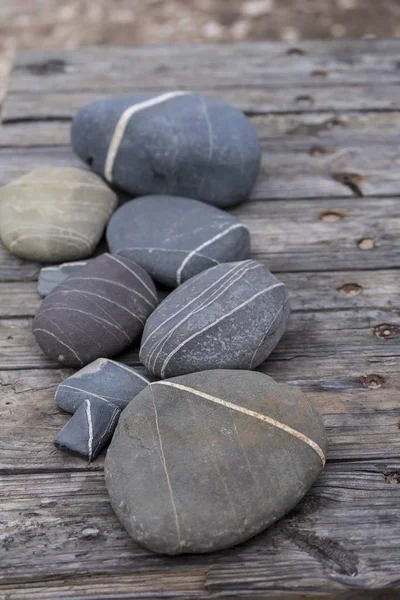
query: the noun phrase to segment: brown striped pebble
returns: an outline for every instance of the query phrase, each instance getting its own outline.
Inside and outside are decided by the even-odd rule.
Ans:
[[[0,192],[0,234],[3,242],[11,252],[23,258],[43,262],[57,262],[77,260],[91,256],[100,239],[106,224],[117,204],[117,198],[114,192],[106,186],[100,178],[91,172],[74,168],[38,168],[16,181],[4,187]]]
[[[33,331],[37,341],[45,354],[66,366],[82,367],[100,357],[110,357],[116,355],[134,342],[142,332],[146,320],[157,304],[156,290],[150,276],[134,262],[125,258],[104,254],[93,259],[76,274],[72,274],[44,299],[33,323]]]
[[[190,279],[173,291],[160,305],[147,321],[143,334],[139,358],[149,371],[158,377],[165,378],[215,368],[254,369],[266,359],[279,341],[287,326],[290,310],[287,291],[283,283],[273,276],[263,264],[253,260],[221,264],[206,270]]]
[[[326,435],[321,417],[299,389],[282,384],[259,372],[232,370],[211,370],[151,383],[123,411],[106,457],[105,470],[106,483],[113,508],[121,522],[133,539],[153,551],[167,554],[200,553],[223,549],[245,541],[274,523],[294,507],[303,497],[324,467],[326,450]]]

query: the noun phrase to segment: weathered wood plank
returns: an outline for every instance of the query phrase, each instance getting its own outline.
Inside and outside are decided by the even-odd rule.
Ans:
[[[288,286],[291,294],[291,305],[293,311],[302,310],[326,310],[339,309],[346,310],[364,308],[391,310],[400,310],[400,281],[397,270],[393,270],[362,271],[306,272],[301,274],[295,273],[277,273],[278,277]],[[0,318],[21,317],[35,316],[42,298],[37,294],[37,281],[13,281],[5,283],[0,283]],[[159,298],[164,297],[167,292],[163,290]]]
[[[14,594],[11,598],[42,598],[43,579],[49,579],[47,597],[81,597],[90,591],[97,597],[107,597],[111,590],[129,594],[130,598],[161,597],[166,585],[167,597],[182,594],[190,597],[209,598],[230,594],[251,593],[253,598],[280,589],[294,589],[298,592],[322,592],[360,588],[380,588],[398,583],[398,554],[400,550],[400,488],[396,481],[400,462],[387,460],[360,463],[328,464],[325,471],[296,510],[268,531],[232,550],[209,555],[168,558],[151,554],[130,540],[117,521],[110,507],[101,473],[59,473],[9,476],[1,483],[2,517],[7,524],[3,529],[3,558],[1,572],[2,584],[11,586]],[[23,595],[30,582],[36,583],[27,596]]]
[[[363,270],[396,268],[400,266],[399,242],[400,238],[400,204],[396,198],[352,198],[354,199],[292,200],[284,202],[268,201],[249,202],[232,211],[237,217],[249,226],[252,236],[252,247],[253,257],[264,261],[271,271],[279,273],[300,271]],[[34,263],[25,262],[11,256],[7,250],[0,245],[0,281],[30,280],[37,279],[40,266]],[[35,158],[30,163],[40,164],[40,159]],[[0,173],[5,163],[0,162]],[[24,155],[38,157],[37,153]]]
[[[251,198],[315,198],[331,196],[344,197],[400,194],[400,154],[398,148],[400,113],[358,113],[338,115],[332,112],[319,114],[281,115],[256,116],[252,119],[257,128],[263,146],[263,164],[258,183]],[[5,124],[0,130],[0,147],[7,157],[10,153],[10,147],[22,150],[13,150],[14,158],[7,161],[7,169],[11,167],[27,153],[33,159],[37,158],[50,164],[64,156],[66,161],[82,166],[72,154],[69,147],[70,139],[70,121],[39,121]],[[31,151],[31,147],[41,146],[40,150]],[[0,183],[4,174],[0,172]]]

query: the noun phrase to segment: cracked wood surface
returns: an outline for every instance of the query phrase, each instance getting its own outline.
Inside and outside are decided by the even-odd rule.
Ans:
[[[398,394],[400,379],[400,218],[398,197],[400,190],[399,117],[400,113],[400,40],[345,41],[334,42],[250,43],[216,46],[117,48],[22,53],[16,57],[0,129],[0,186],[40,165],[81,165],[68,146],[70,121],[75,111],[94,99],[114,94],[191,89],[224,99],[247,111],[258,130],[263,146],[263,167],[251,201],[232,211],[251,229],[253,257],[265,262],[289,288],[293,310],[289,329],[270,358],[260,369],[277,379],[301,387],[321,411],[328,433],[327,468],[301,504],[277,525],[243,545],[218,554],[169,558],[153,555],[133,543],[122,529],[109,506],[102,475],[104,454],[90,465],[54,449],[51,439],[69,417],[54,404],[54,392],[59,382],[73,372],[43,357],[31,333],[32,318],[41,303],[35,285],[40,265],[24,262],[0,247],[0,597],[15,600],[147,598],[304,598],[316,593],[318,598],[332,598],[340,592],[364,599],[368,590],[384,590],[385,598],[400,588],[400,413]],[[139,356],[134,348],[123,356],[128,364],[136,364]]]

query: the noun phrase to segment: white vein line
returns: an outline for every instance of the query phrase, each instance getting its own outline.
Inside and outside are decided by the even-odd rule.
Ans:
[[[155,413],[155,418],[156,426],[158,437],[163,466],[169,490],[170,495],[171,503],[173,510],[176,528],[178,540],[180,547],[182,547],[182,544],[180,534],[180,528],[177,511],[176,507],[172,488],[167,467],[166,462],[161,435],[159,427],[158,416],[153,390],[150,388],[152,395],[152,400]]]
[[[43,332],[55,338],[57,341],[70,350],[79,361],[82,365],[84,364],[82,360],[76,352],[67,344],[61,340],[58,336],[51,332],[43,328],[36,328],[32,331],[35,332],[39,331]]]
[[[122,262],[118,260],[116,256],[110,254],[107,256],[119,264],[133,275],[149,292],[156,302],[158,302],[158,300],[157,296],[145,282],[139,277],[137,273],[136,273],[126,265]]]
[[[188,91],[176,91],[174,92],[170,92],[157,96],[145,101],[137,103],[129,107],[122,113],[114,130],[107,153],[104,170],[105,177],[110,183],[112,180],[112,176],[115,159],[130,119],[135,114],[143,110],[167,101],[170,99],[180,96],[190,94]]]
[[[235,273],[230,275],[230,279],[222,283],[219,288],[215,289],[208,298],[204,300],[171,329],[164,336],[159,342],[157,342],[151,352],[152,356],[157,348],[158,350],[157,355],[153,362],[154,367],[165,344],[171,337],[174,331],[185,322],[194,315],[202,311],[212,304],[226,292],[229,288],[240,280],[247,272],[263,266],[264,265],[259,264],[248,266],[248,262],[243,264],[248,268],[244,268],[242,263],[240,268]],[[161,347],[156,345],[161,343]]]
[[[280,307],[267,330],[263,336],[261,341],[260,343],[255,350],[253,354],[250,362],[249,369],[252,370],[254,360],[259,350],[267,336],[272,327],[280,313],[281,313],[284,307],[287,303],[289,300],[288,296],[284,301],[281,307]]]
[[[95,296],[96,297],[106,301],[110,303],[127,312],[133,316],[137,318],[137,315],[131,311],[126,307],[107,297],[96,293],[84,290],[74,289],[68,290],[54,290],[53,297],[58,294],[73,293],[77,293],[83,295]],[[153,306],[145,297],[135,290],[132,290],[132,293],[136,294],[142,298],[152,309]],[[99,307],[96,303],[95,305]]]
[[[123,333],[124,336],[131,341],[130,337],[126,333],[123,328],[114,323],[96,315],[94,315],[86,311],[81,310],[76,308],[70,307],[63,305],[56,306],[50,307],[41,311],[41,314],[51,311],[58,310],[67,310],[73,312],[77,312],[87,316],[98,322],[101,321]],[[139,321],[143,324],[143,322],[137,317]]]
[[[205,255],[206,254],[201,254],[197,252],[184,249],[169,248],[151,247],[124,247],[123,249],[119,250],[114,253],[116,255],[123,255],[122,253],[126,251],[133,250],[146,251],[150,253],[154,250],[156,251],[165,252],[183,253],[187,254],[190,252],[194,252],[198,256],[206,259],[216,264],[220,264],[221,263],[217,260]]]
[[[213,290],[210,295],[201,302],[195,308],[179,321],[169,330],[155,343],[149,354],[150,359],[152,359],[154,368],[162,350],[173,334],[181,325],[187,321],[194,315],[202,311],[212,304],[226,292],[231,286],[237,282],[249,271],[262,266],[261,264],[251,266],[247,263],[240,263],[239,269],[237,266],[229,272],[229,276],[221,284],[222,278],[219,279],[220,285]],[[197,299],[201,297],[204,294],[200,294]],[[157,353],[154,358],[155,351]],[[191,303],[188,303],[185,308]]]
[[[142,347],[144,347],[157,331],[164,325],[183,311],[189,306],[198,300],[206,293],[221,281],[232,273],[238,267],[237,262],[230,270],[225,273],[218,279],[212,283],[206,288],[196,297],[194,298],[168,318],[157,326],[147,337],[143,342]]]
[[[239,228],[243,228],[248,229],[245,225],[241,223],[237,223],[232,225],[225,230],[217,234],[208,240],[204,242],[196,248],[189,253],[183,260],[177,271],[176,276],[177,284],[180,285],[181,281],[182,273],[185,267],[192,258],[195,255],[206,247],[212,244],[226,235],[231,231]]]
[[[117,419],[114,417],[119,417],[120,410],[116,406],[111,416],[108,424],[105,430],[99,440],[94,451],[95,456],[97,453],[101,448],[101,444],[103,440],[107,433],[109,433],[116,423]]]
[[[254,300],[259,296],[266,293],[271,290],[275,288],[283,286],[284,284],[279,282],[262,290],[258,292],[242,303],[201,329],[194,333],[179,344],[165,359],[162,366],[161,371],[161,377],[164,378],[165,376],[165,371],[169,361],[182,347],[202,333],[213,327],[250,303]]]
[[[271,417],[255,411],[247,409],[244,407],[200,391],[193,388],[169,381],[158,381],[150,384],[151,386],[156,385],[163,385],[167,386],[191,393],[198,396],[215,403],[263,421],[284,431],[295,437],[308,445],[317,453],[321,460],[323,465],[325,465],[325,455],[320,446],[306,435],[291,427]]]
[[[90,400],[86,399],[85,398],[86,408],[86,413],[88,424],[88,451],[89,463],[93,455],[92,454],[93,450],[92,446],[93,442],[93,428],[91,412],[91,407]]]
[[[103,282],[108,283],[117,287],[120,287],[130,292],[130,293],[134,292],[140,295],[136,290],[116,281],[110,280],[105,278],[89,276],[90,277],[74,276],[68,276],[68,285],[70,281],[77,280],[85,280],[83,281],[92,280],[99,281]],[[65,284],[65,281],[61,282]]]
[[[200,97],[200,101],[202,106],[202,110],[206,124],[208,133],[209,143],[209,147],[208,158],[207,162],[201,182],[199,188],[199,193],[202,191],[204,183],[206,179],[209,172],[210,165],[212,160],[214,148],[213,133],[212,125],[209,116],[207,106],[203,97]]]
[[[61,387],[65,387],[71,389],[82,392],[84,394],[90,395],[99,399],[107,403],[108,404],[113,405],[113,403],[106,399],[106,398],[92,392],[90,392],[81,388],[75,387],[68,384],[61,383],[60,385],[59,383],[59,388]],[[119,398],[111,397],[116,400],[120,400],[120,398]],[[56,395],[57,397],[57,392]]]
[[[106,359],[110,362],[114,364],[120,368],[136,376],[148,384],[150,383],[149,379],[148,379],[133,369],[132,369],[126,365],[110,359]]]

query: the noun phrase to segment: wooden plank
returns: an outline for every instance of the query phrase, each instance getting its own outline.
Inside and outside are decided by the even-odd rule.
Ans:
[[[400,205],[397,198],[354,198],[350,201],[345,199],[289,200],[285,202],[267,201],[250,202],[242,205],[231,212],[249,226],[252,236],[252,250],[254,258],[264,261],[270,270],[277,273],[302,271],[363,270],[396,268],[400,266],[399,240],[400,236]],[[40,266],[35,263],[26,262],[11,256],[5,248],[0,245],[0,281],[30,280],[37,279]],[[26,153],[25,157],[37,165],[40,164],[40,153]],[[0,152],[0,173],[5,164],[1,159]]]
[[[400,113],[363,113],[338,115],[332,112],[320,114],[280,115],[257,116],[252,118],[261,140],[263,151],[262,168],[258,183],[251,195],[252,199],[269,198],[306,198],[367,196],[400,194],[400,154],[398,148]],[[0,183],[4,183],[37,165],[39,160],[50,165],[69,164],[84,167],[70,149],[70,121],[33,121],[5,124],[0,130],[0,156],[4,165],[0,172]]]
[[[180,597],[213,598],[251,592],[252,597],[267,595],[279,589],[295,589],[297,593],[325,592],[359,588],[381,588],[398,583],[398,554],[400,550],[400,487],[397,483],[399,461],[379,461],[329,464],[301,504],[288,516],[266,532],[232,550],[207,555],[168,558],[152,554],[130,540],[117,521],[110,507],[101,473],[58,473],[8,476],[1,484],[2,518],[7,525],[3,529],[4,558],[1,568],[1,579],[4,591],[13,592],[10,598],[37,598],[82,597],[88,593],[93,598],[117,597],[125,593],[131,598],[158,597]],[[41,596],[44,579],[48,580],[46,596]]]
[[[368,308],[390,310],[400,310],[400,283],[397,270],[365,271],[306,272],[301,274],[295,273],[275,273],[287,285],[291,293],[291,305],[293,311],[304,310],[353,310]],[[0,318],[21,317],[34,317],[39,307],[42,298],[37,294],[37,281],[14,281],[0,284]],[[160,292],[160,298],[164,298],[167,292]]]

